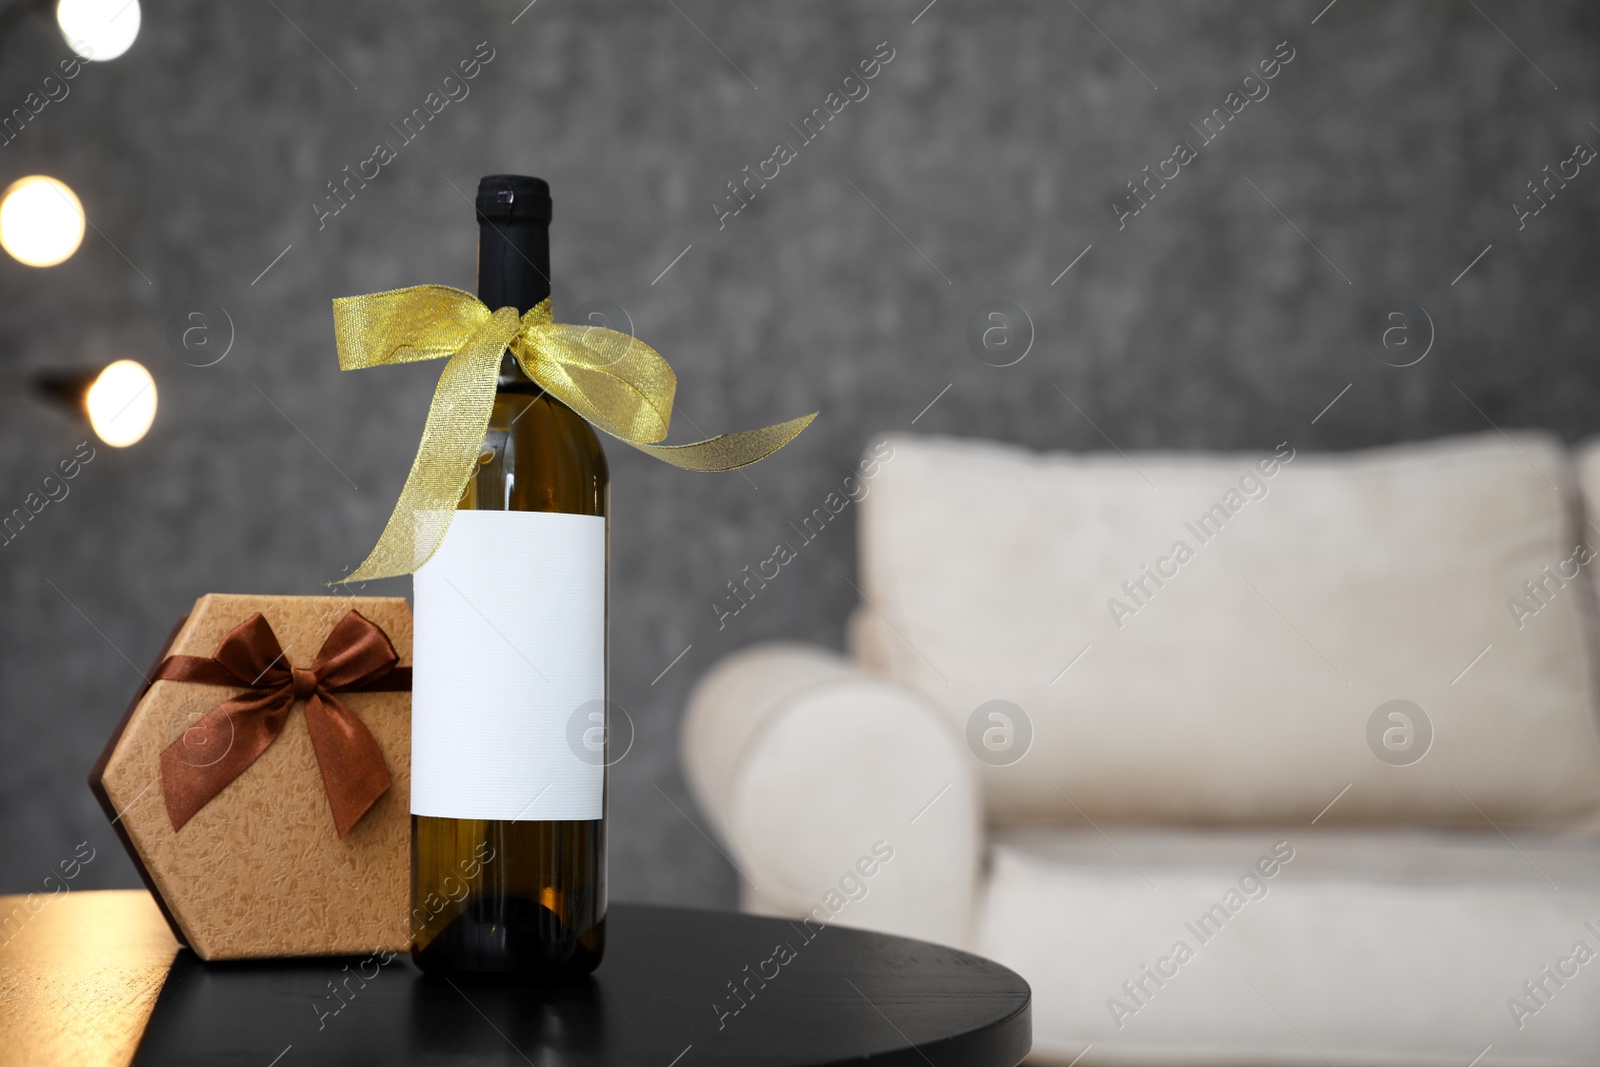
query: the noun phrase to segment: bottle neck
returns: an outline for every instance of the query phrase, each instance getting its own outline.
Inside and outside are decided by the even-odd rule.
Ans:
[[[491,311],[508,306],[515,307],[519,315],[524,314],[551,294],[548,222],[539,221],[507,220],[497,221],[480,218],[479,229],[478,296]],[[502,389],[534,386],[508,351],[503,358],[499,375],[499,385]]]
[[[534,221],[495,221],[484,219],[479,224],[478,296],[492,310],[513,305],[521,315],[551,294],[548,224]]]

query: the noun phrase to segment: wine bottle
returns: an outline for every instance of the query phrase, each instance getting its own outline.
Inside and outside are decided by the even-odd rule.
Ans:
[[[503,357],[492,416],[475,471],[438,551],[414,576],[414,676],[412,738],[413,959],[426,971],[556,977],[586,974],[598,966],[603,951],[606,905],[607,588],[609,475],[604,453],[589,424],[527,377],[508,351]],[[522,314],[549,295],[549,185],[536,178],[498,174],[481,179],[475,204],[479,233],[478,295],[490,309],[513,305]]]

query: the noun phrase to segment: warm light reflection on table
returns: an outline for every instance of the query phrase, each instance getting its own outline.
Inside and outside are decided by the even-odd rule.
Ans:
[[[48,900],[37,912],[29,912],[26,896],[0,896],[0,1065],[74,1064],[84,1067],[130,1063],[178,946],[149,893],[138,891],[71,892]]]

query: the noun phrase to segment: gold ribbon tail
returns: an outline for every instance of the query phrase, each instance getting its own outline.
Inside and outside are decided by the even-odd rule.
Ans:
[[[554,323],[546,303],[524,315],[522,332],[512,343],[512,351],[529,377],[600,430],[657,459],[686,471],[721,472],[752,464],[782,448],[816,417],[815,413],[756,430],[736,432],[682,445],[660,445],[669,430],[677,379],[670,365],[649,345],[629,335],[602,327]]]
[[[807,415],[759,429],[720,435],[703,441],[671,446],[626,442],[661,461],[685,470],[701,472],[723,472],[748,465],[766,457],[783,447],[813,421],[817,413]]]
[[[331,585],[412,574],[432,556],[443,538],[476,464],[492,413],[498,370],[503,352],[520,327],[515,309],[504,308],[492,314],[470,294],[441,287],[418,287],[424,290],[443,290],[447,295],[432,306],[410,306],[397,313],[381,301],[413,290],[355,298],[335,309],[342,365],[348,369],[450,355],[433,396],[421,440],[403,488],[379,541],[358,569]]]

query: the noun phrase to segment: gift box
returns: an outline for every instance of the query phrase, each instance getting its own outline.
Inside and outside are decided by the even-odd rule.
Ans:
[[[263,596],[209,594],[179,623],[90,774],[90,785],[179,940],[207,960],[398,952],[409,948],[409,746],[412,622],[404,598]]]

